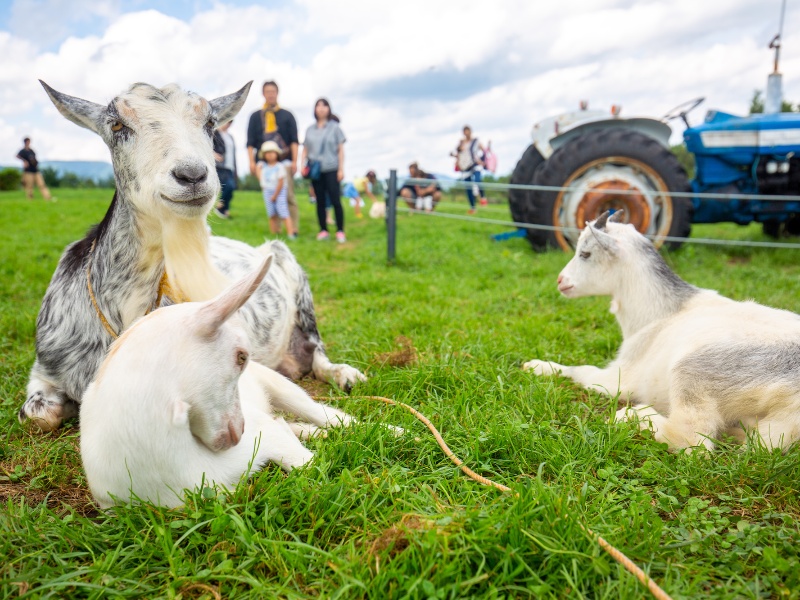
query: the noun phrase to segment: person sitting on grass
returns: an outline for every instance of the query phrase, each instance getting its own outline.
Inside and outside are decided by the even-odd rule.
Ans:
[[[289,240],[297,239],[297,235],[294,231],[289,212],[286,181],[287,175],[286,169],[278,160],[281,150],[277,143],[273,141],[267,141],[262,144],[258,153],[259,161],[256,166],[257,174],[260,182],[268,216],[270,220],[270,231],[274,234],[279,234],[281,230],[281,219],[284,223]]]
[[[423,210],[430,213],[436,206],[441,199],[441,191],[438,184],[435,181],[428,185],[420,185],[416,183],[405,183],[400,190],[400,195],[405,201],[410,209]],[[436,180],[435,176],[425,172],[419,167],[416,161],[409,164],[409,174],[412,179],[423,179]]]

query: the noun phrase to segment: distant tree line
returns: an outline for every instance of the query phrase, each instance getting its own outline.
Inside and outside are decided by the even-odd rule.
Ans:
[[[83,177],[68,171],[62,173],[52,167],[41,168],[41,172],[47,187],[52,188],[93,189],[115,189],[115,181],[113,176],[106,177],[96,180],[90,177]],[[21,171],[17,168],[8,168],[0,170],[0,191],[12,191],[21,189]],[[257,178],[250,174],[239,178],[237,189],[244,191],[261,191],[260,184]],[[307,191],[308,181],[301,179],[296,179],[295,188],[301,191]]]
[[[750,105],[750,114],[764,113],[765,104],[762,92],[759,90],[754,90]],[[794,112],[800,112],[800,104],[794,104],[785,100],[782,100],[781,105],[781,112],[787,113]]]

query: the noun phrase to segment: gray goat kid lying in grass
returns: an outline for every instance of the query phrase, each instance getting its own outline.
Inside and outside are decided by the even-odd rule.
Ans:
[[[278,241],[253,248],[241,242],[207,235],[206,218],[220,191],[212,150],[213,129],[233,119],[244,103],[251,83],[235,93],[209,101],[174,84],[159,89],[139,82],[104,106],[57,92],[42,82],[52,102],[67,119],[98,134],[111,150],[117,190],[103,221],[64,251],[44,298],[37,321],[36,356],[27,391],[27,399],[19,411],[20,422],[29,419],[45,431],[57,428],[65,418],[76,416],[81,398],[115,336],[158,305],[185,300],[210,300],[229,284],[227,276],[236,278],[253,269],[269,254],[275,256],[272,269],[251,300],[240,310],[253,346],[253,359],[294,379],[309,373],[347,389],[365,377],[354,367],[329,362],[317,328],[312,297],[307,277],[287,247]]]
[[[642,428],[651,427],[657,440],[668,444],[671,449],[703,446],[713,450],[715,441],[723,432],[743,440],[744,430],[754,430],[768,448],[786,448],[800,438],[800,315],[750,302],[739,302],[720,296],[717,292],[697,288],[683,281],[666,264],[651,242],[630,226],[618,222],[621,213],[605,214],[582,230],[575,255],[558,277],[558,290],[568,298],[596,295],[612,295],[611,312],[615,314],[623,332],[623,341],[616,358],[604,369],[592,366],[566,366],[534,359],[522,366],[540,376],[561,373],[584,386],[632,402],[632,406],[618,410],[616,420],[638,419]]]
[[[81,455],[90,488],[101,508],[137,499],[171,507],[183,504],[183,490],[195,488],[205,482],[233,488],[242,478],[272,460],[288,471],[311,460],[313,454],[300,443],[298,434],[313,434],[317,429],[308,423],[289,423],[272,415],[272,406],[323,425],[352,423],[352,418],[337,409],[314,403],[315,414],[308,414],[303,390],[275,372],[249,360],[250,351],[247,336],[232,317],[258,287],[269,267],[269,258],[260,267],[211,301],[182,303],[162,308],[137,321],[114,343],[83,398],[80,417],[81,433]]]

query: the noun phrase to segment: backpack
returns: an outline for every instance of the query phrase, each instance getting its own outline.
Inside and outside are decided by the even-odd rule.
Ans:
[[[496,173],[497,163],[497,158],[491,148],[490,143],[485,150],[483,159],[484,163],[484,168],[488,171],[492,173]]]

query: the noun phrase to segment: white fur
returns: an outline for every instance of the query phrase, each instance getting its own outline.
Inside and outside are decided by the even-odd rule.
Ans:
[[[234,487],[240,480],[272,460],[287,470],[303,465],[313,457],[293,433],[314,434],[318,428],[353,422],[351,417],[339,410],[312,401],[302,389],[275,372],[249,360],[249,340],[233,316],[264,278],[269,261],[265,261],[261,268],[210,301],[185,303],[161,308],[138,321],[115,342],[84,396],[81,411],[81,454],[90,489],[102,508],[137,499],[167,506],[182,505],[183,491],[203,484]],[[289,424],[272,414],[273,407],[314,423]]]
[[[642,428],[652,427],[656,438],[674,449],[701,446],[711,449],[722,432],[742,437],[741,427],[755,432],[768,447],[786,448],[800,437],[800,316],[752,302],[739,302],[720,296],[717,292],[691,287],[671,272],[650,243],[631,226],[610,222],[604,227],[586,226],[579,240],[575,255],[558,277],[558,288],[568,298],[592,295],[611,295],[612,309],[621,327],[624,340],[615,359],[605,369],[592,366],[565,366],[541,360],[527,361],[522,367],[540,376],[561,373],[588,388],[614,396],[618,394],[633,407],[619,410],[616,420],[638,420]]]

